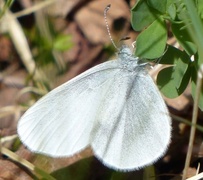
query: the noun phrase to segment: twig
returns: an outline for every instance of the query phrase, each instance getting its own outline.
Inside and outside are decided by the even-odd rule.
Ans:
[[[203,63],[200,67],[199,72],[198,70],[197,84],[196,91],[196,95],[194,100],[193,115],[192,120],[192,124],[195,125],[197,124],[198,108],[199,100],[201,91],[203,75]],[[184,168],[182,180],[185,180],[186,178],[188,169],[190,164],[193,147],[194,141],[195,136],[196,126],[191,126],[190,138],[189,140],[188,151],[185,163],[185,167]]]

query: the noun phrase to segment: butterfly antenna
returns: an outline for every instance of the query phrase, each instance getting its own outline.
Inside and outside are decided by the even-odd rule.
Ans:
[[[108,4],[104,10],[104,18],[107,30],[109,37],[114,47],[118,50],[119,50],[114,41],[113,40],[112,36],[111,35],[110,30],[107,19],[107,13],[111,6],[110,3],[109,6]]]

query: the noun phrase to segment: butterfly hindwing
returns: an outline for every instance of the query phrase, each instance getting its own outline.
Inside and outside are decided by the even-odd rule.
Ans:
[[[112,98],[106,100],[103,107],[101,108],[107,110],[102,112],[100,117],[99,124],[95,127],[92,142],[93,150],[96,156],[106,165],[114,169],[127,171],[128,170],[138,169],[152,163],[160,157],[165,152],[170,140],[170,118],[164,102],[158,90],[150,76],[146,74],[139,73],[131,76],[120,79],[119,75],[114,82],[115,84],[109,88],[109,92],[105,95]],[[116,93],[112,96],[112,91]],[[121,73],[122,77],[124,72]]]

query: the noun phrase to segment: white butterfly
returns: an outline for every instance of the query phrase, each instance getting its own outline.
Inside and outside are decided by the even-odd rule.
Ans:
[[[132,55],[131,51],[127,46],[123,46],[118,54],[118,59],[106,62],[96,66],[88,70],[76,77],[53,90],[38,101],[23,115],[18,124],[18,133],[21,140],[31,151],[55,157],[60,157],[71,156],[79,152],[89,146],[91,146],[96,157],[100,160],[108,167],[122,171],[136,170],[153,163],[161,157],[167,149],[170,140],[171,132],[171,120],[166,106],[158,89],[151,78],[148,74],[144,65],[139,63],[139,58]]]

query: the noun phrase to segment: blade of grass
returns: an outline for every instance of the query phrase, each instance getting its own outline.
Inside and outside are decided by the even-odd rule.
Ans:
[[[3,7],[0,12],[0,20],[2,18],[6,11],[10,8],[14,1],[15,0],[7,0],[5,3],[5,4],[1,2],[1,5],[3,5]]]
[[[45,178],[47,180],[57,180],[54,178],[50,175],[44,171],[40,169],[35,167],[33,164],[26,160],[22,158],[8,149],[4,147],[1,147],[1,153],[7,156],[11,159],[17,162],[26,167],[31,171],[38,176],[42,177],[40,178]]]
[[[203,126],[196,124],[194,124],[190,121],[183,118],[170,113],[170,115],[173,119],[185,124],[190,126],[194,126],[196,129],[202,132],[203,132]]]
[[[44,73],[38,69],[37,68],[27,41],[27,39],[22,28],[20,24],[14,15],[9,11],[7,11],[5,15],[2,19],[0,29],[1,32],[8,32],[11,37],[13,43],[23,63],[30,75],[33,75],[33,79],[36,80],[37,85],[42,89],[46,90],[47,89],[45,85],[44,86],[44,82],[48,82],[48,81]]]
[[[29,8],[27,8],[23,10],[16,13],[14,13],[14,16],[17,18],[28,15],[37,11],[40,9],[46,8],[46,7],[55,3],[56,3],[56,0],[45,0],[47,1],[40,2],[36,4]]]
[[[198,52],[201,60],[203,60],[203,40],[202,42],[203,38],[203,33],[202,35],[203,30],[203,26],[200,18],[197,13],[197,11],[195,7],[194,1],[190,0],[184,0],[184,2],[187,8],[189,16],[189,20],[190,18],[194,29],[194,31],[190,29],[189,28],[189,32],[191,36],[194,40],[194,41],[196,44],[198,48]],[[187,21],[187,19],[185,20]],[[185,23],[187,24],[187,22]]]

